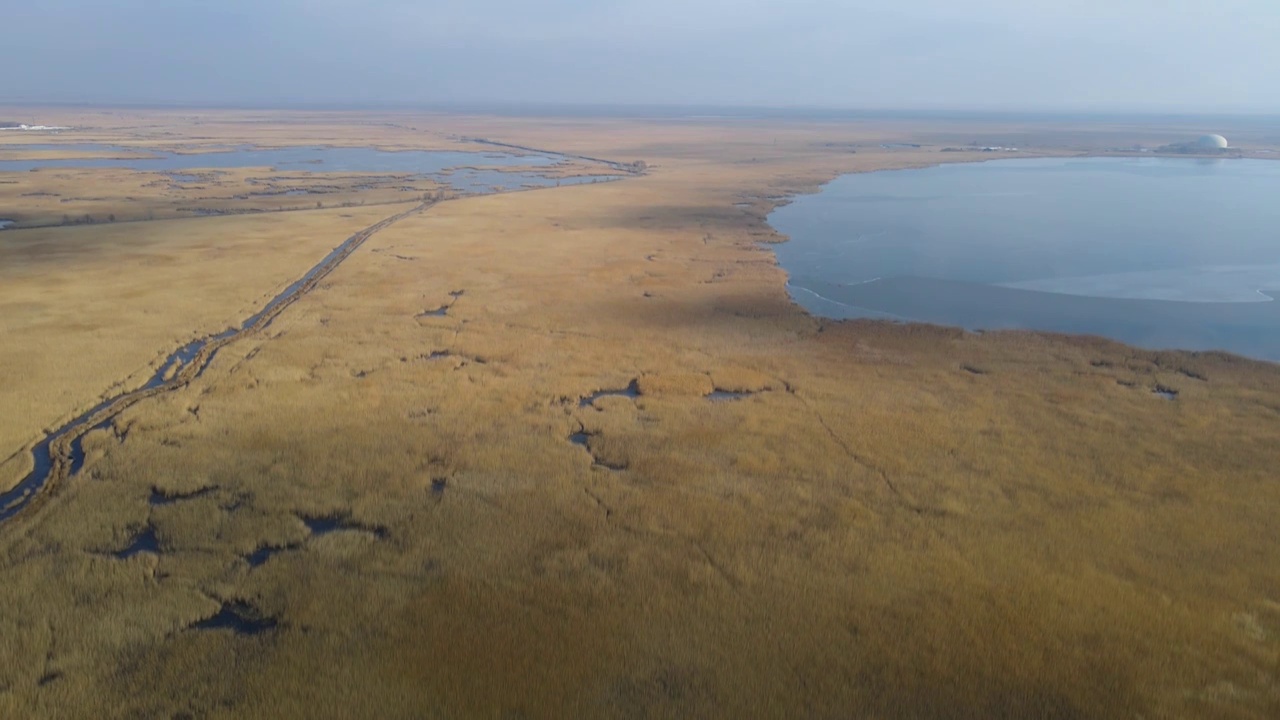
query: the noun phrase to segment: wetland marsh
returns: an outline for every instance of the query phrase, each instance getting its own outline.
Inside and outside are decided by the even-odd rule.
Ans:
[[[935,326],[817,318],[791,300],[767,216],[779,197],[802,195],[847,172],[923,167],[940,161],[923,129],[916,148],[879,148],[904,136],[879,126],[649,122],[437,117],[379,124],[284,118],[273,125],[227,111],[198,128],[204,142],[237,145],[290,133],[314,142],[445,145],[443,138],[474,134],[651,168],[622,182],[450,198],[384,227],[256,331],[225,345],[172,387],[128,405],[81,437],[78,473],[0,526],[0,715],[16,717],[610,717],[773,717],[994,718],[1273,717],[1280,706],[1280,592],[1275,524],[1279,374],[1274,365],[1223,354],[1147,351],[1104,339],[1013,331],[974,334]],[[152,379],[178,347],[241,326],[352,234],[417,207],[405,204],[11,231],[0,237],[0,330],[20,343],[0,349],[3,437],[18,451],[5,479],[26,477],[34,441],[90,407]],[[108,123],[120,140],[163,126],[167,138],[196,133],[184,120],[146,114],[65,119],[68,126]],[[133,182],[125,172],[99,168],[78,183]],[[926,129],[980,137],[983,127]]]
[[[66,182],[38,185],[41,178],[65,178],[92,171],[133,172],[140,178],[153,178],[140,189],[159,188],[189,200],[181,210],[199,216],[280,209],[301,209],[301,202],[335,203],[364,204],[362,192],[377,189],[399,193],[400,199],[436,189],[464,194],[472,194],[611,181],[625,174],[606,166],[534,151],[381,149],[375,147],[331,146],[260,147],[252,144],[167,146],[74,142],[52,144],[12,142],[0,145],[0,173],[37,173],[24,179],[35,191],[0,198],[0,229],[52,224],[91,223],[131,218],[128,206],[141,204],[132,195],[94,215],[71,211],[95,205],[66,192]],[[51,223],[50,200],[56,197],[62,223]],[[213,198],[226,202],[199,203]]]

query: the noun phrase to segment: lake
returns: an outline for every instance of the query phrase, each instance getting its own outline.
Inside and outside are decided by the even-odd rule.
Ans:
[[[1280,164],[1267,160],[1167,158],[1076,158],[1007,160],[847,175],[771,213],[769,223],[792,240],[775,248],[794,299],[816,314],[842,318],[865,317],[936,323],[975,329],[1015,328],[1102,335],[1147,348],[1218,349],[1270,360],[1280,359],[1280,264]]]

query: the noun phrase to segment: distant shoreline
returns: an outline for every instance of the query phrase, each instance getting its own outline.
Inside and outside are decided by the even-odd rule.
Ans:
[[[1198,113],[1165,111],[1118,111],[978,109],[872,108],[796,106],[782,107],[739,105],[710,105],[552,102],[544,103],[498,102],[349,104],[337,103],[299,103],[227,101],[205,103],[28,101],[2,100],[0,108],[76,110],[143,110],[264,111],[332,113],[424,113],[454,115],[474,114],[507,117],[579,117],[602,118],[738,120],[891,120],[1055,122],[1140,121],[1164,124],[1212,120],[1233,122],[1274,121],[1280,118],[1280,111]]]

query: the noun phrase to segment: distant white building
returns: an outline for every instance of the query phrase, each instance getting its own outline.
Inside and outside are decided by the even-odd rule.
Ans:
[[[1193,141],[1172,144],[1159,148],[1159,152],[1194,154],[1218,154],[1232,149],[1226,138],[1217,134],[1206,134]]]
[[[1198,148],[1209,150],[1221,150],[1229,148],[1229,144],[1225,137],[1215,134],[1207,134],[1199,138],[1195,143]]]

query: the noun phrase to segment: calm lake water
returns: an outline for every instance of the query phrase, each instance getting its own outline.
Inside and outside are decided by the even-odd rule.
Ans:
[[[0,172],[20,172],[48,168],[122,168],[163,173],[180,183],[200,182],[190,171],[261,167],[281,171],[325,173],[372,173],[426,177],[445,183],[459,192],[482,193],[497,188],[505,190],[585,183],[615,178],[589,176],[549,179],[540,172],[562,162],[564,158],[550,155],[495,152],[421,151],[383,151],[371,148],[349,147],[322,147],[261,148],[249,146],[218,146],[217,151],[192,154],[97,144],[28,144],[0,146]],[[21,151],[63,150],[100,154],[99,158],[20,160],[6,159],[6,150]],[[517,171],[478,170],[478,166],[528,169]]]
[[[1234,159],[1084,158],[1007,160],[842,176],[815,195],[802,196],[771,214],[770,223],[792,240],[775,248],[782,266],[789,272],[792,297],[814,313],[836,317],[869,317],[929,322],[978,329],[1020,328],[1102,335],[1149,348],[1217,349],[1280,361],[1280,286],[1280,162]]]

